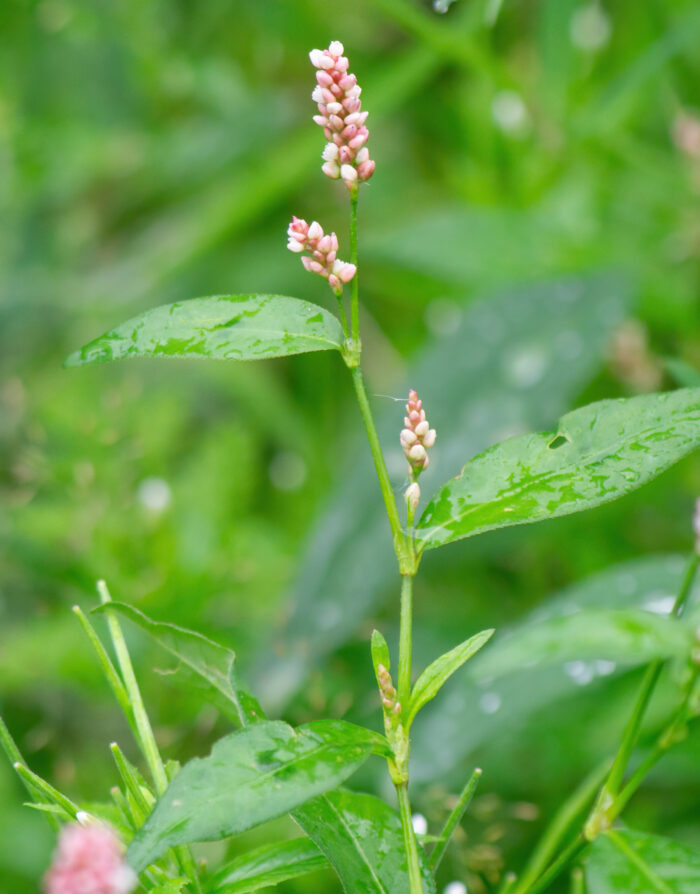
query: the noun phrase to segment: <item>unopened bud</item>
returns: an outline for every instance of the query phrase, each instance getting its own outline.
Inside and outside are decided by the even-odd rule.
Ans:
[[[406,407],[407,414],[404,418],[404,427],[400,435],[400,442],[410,466],[413,476],[417,476],[429,466],[427,451],[436,441],[436,431],[430,428],[422,403],[415,391],[411,390]]]
[[[414,482],[409,485],[404,494],[407,505],[411,512],[414,513],[420,500],[421,495],[420,488],[417,482]]]

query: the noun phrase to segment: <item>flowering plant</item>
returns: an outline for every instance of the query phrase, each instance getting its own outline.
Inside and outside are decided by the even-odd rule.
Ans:
[[[337,351],[349,370],[369,444],[392,537],[400,589],[400,631],[396,650],[377,629],[370,645],[384,732],[337,720],[318,720],[295,727],[269,718],[239,676],[233,652],[199,634],[149,618],[127,604],[113,602],[105,582],[99,582],[100,610],[107,618],[116,664],[80,607],[74,609],[134,735],[149,774],[145,778],[115,743],[111,746],[121,783],[112,790],[113,805],[87,811],[30,770],[2,722],[0,737],[33,802],[61,832],[55,859],[45,878],[46,894],[128,894],[137,887],[156,894],[230,894],[256,890],[330,865],[349,894],[431,894],[437,870],[478,784],[482,770],[474,769],[436,836],[428,836],[413,816],[409,793],[412,724],[449,678],[492,640],[493,629],[476,632],[414,676],[412,649],[413,583],[425,552],[483,532],[586,510],[624,495],[660,473],[700,444],[700,388],[594,403],[565,415],[553,431],[513,436],[468,460],[461,474],[440,486],[419,515],[422,476],[437,438],[416,390],[409,391],[402,429],[397,418],[397,438],[406,459],[404,498],[397,503],[363,379],[359,313],[358,202],[360,190],[375,172],[360,89],[339,41],[310,52],[318,83],[312,93],[325,139],[322,172],[347,187],[350,205],[349,262],[339,259],[339,237],[316,222],[293,217],[288,229],[288,249],[299,254],[306,270],[327,279],[337,301],[338,315],[302,299],[276,295],[213,296],[157,308],[93,340],[67,362],[75,366],[135,356],[169,356],[251,360],[324,350]],[[536,894],[547,890],[569,868],[577,885],[584,864],[594,892],[631,890],[614,857],[625,853],[652,891],[672,890],[666,881],[684,859],[681,847],[619,829],[618,818],[650,769],[681,736],[698,711],[698,644],[694,631],[681,617],[689,602],[698,563],[697,543],[667,619],[653,619],[640,613],[601,618],[601,624],[624,624],[653,642],[648,668],[613,759],[566,802],[526,867],[499,880],[503,893]],[[209,699],[221,707],[237,728],[217,742],[209,755],[181,766],[163,760],[146,711],[122,631],[121,619],[136,625],[155,639],[206,685]],[[268,845],[211,869],[196,858],[192,844],[234,836],[289,812],[306,836]],[[679,696],[651,751],[632,770],[644,716],[667,658],[681,666]],[[342,786],[372,755],[385,761],[399,810],[376,796],[347,790]],[[490,665],[495,673],[504,657],[494,650]]]

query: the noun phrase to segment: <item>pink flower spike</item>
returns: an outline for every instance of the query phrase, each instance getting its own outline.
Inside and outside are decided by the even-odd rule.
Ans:
[[[338,242],[336,233],[325,234],[321,225],[316,220],[309,225],[306,221],[293,217],[287,231],[289,237],[287,247],[295,253],[305,251],[309,253],[301,257],[302,264],[308,272],[320,275],[327,279],[334,292],[338,295],[342,292],[343,283],[349,282],[356,273],[356,267],[337,258]],[[337,162],[326,162],[326,166],[334,164],[338,167]]]
[[[64,826],[60,833],[58,845],[52,864],[44,879],[44,894],[129,894],[137,885],[137,876],[124,860],[121,842],[110,828],[98,822],[88,824]]]
[[[343,54],[344,50],[341,41],[332,41],[326,50],[313,49],[309,55],[312,65],[318,70],[316,75],[317,85],[312,94],[313,100],[317,103],[319,114],[314,116],[315,123],[322,127],[327,140],[332,140],[340,153],[332,159],[324,155],[323,173],[333,179],[342,178],[349,190],[354,190],[359,182],[366,182],[374,173],[375,165],[365,148],[370,134],[365,125],[368,113],[361,108],[361,89],[354,74],[348,73],[348,59]],[[339,172],[331,162],[336,161],[342,166]]]
[[[400,443],[407,459],[414,479],[429,466],[429,460],[427,450],[435,444],[436,434],[435,429],[430,429],[422,403],[415,391],[410,390],[404,420],[405,426],[400,435]]]

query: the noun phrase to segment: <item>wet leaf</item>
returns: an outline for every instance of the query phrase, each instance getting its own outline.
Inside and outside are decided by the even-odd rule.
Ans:
[[[374,796],[339,790],[327,793],[293,812],[293,817],[310,838],[326,856],[337,874],[346,894],[405,894],[409,887],[405,850],[399,817],[388,805]],[[426,861],[422,859],[423,877],[425,894],[435,894],[435,884]]]
[[[700,889],[700,851],[674,840],[630,830],[616,830],[596,838],[584,867],[588,894],[666,894],[696,894]]]
[[[235,653],[200,634],[172,624],[154,621],[132,606],[123,603],[111,602],[92,610],[97,613],[115,611],[142,629],[164,648],[176,657],[191,671],[207,684],[208,688],[214,693],[216,704],[230,717],[243,726],[250,722],[263,717],[260,707],[255,699],[239,681],[235,667],[236,657]]]
[[[435,697],[445,682],[470,658],[485,645],[495,632],[492,628],[478,633],[437,659],[420,675],[413,688],[408,714],[405,725],[409,726],[417,714],[426,703]]]
[[[263,846],[237,857],[221,870],[217,872],[207,890],[209,894],[245,894],[264,888],[275,886],[285,881],[329,867],[328,860],[309,839],[301,838],[294,840]]]
[[[363,763],[371,752],[375,740],[366,730],[342,721],[318,721],[294,729],[280,720],[253,724],[218,741],[208,757],[194,759],[186,764],[171,783],[146,822],[136,835],[127,853],[129,862],[138,872],[160,857],[169,847],[196,841],[211,841],[242,832],[294,809],[306,801],[339,785]]]
[[[66,366],[77,366],[132,357],[192,357],[237,360],[255,360],[330,349],[340,349],[344,338],[340,324],[330,312],[319,306],[296,298],[274,295],[236,295],[197,298],[155,308],[122,324],[115,329],[90,342],[66,360]]]
[[[514,437],[490,448],[467,463],[459,476],[446,483],[430,501],[417,525],[417,535],[424,548],[429,549],[488,530],[570,514],[613,500],[644,484],[700,445],[700,389],[682,389],[677,391],[625,399],[600,401],[566,414],[553,431]]]

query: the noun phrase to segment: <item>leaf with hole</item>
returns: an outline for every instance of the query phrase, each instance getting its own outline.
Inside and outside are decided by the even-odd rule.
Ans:
[[[236,295],[203,297],[157,307],[126,322],[89,343],[66,359],[66,366],[78,366],[132,357],[184,357],[232,360],[256,360],[331,349],[339,350],[343,343],[343,333],[339,321],[326,309],[306,301],[284,296],[264,295]]]
[[[313,842],[306,838],[301,838],[263,846],[238,856],[215,874],[207,887],[207,894],[246,894],[265,888],[275,886],[285,881],[327,868],[330,863]]]
[[[343,721],[317,721],[295,729],[280,721],[254,723],[217,741],[208,757],[195,759],[187,763],[170,784],[130,846],[127,854],[129,862],[138,872],[160,857],[169,847],[196,841],[211,841],[242,832],[294,809],[306,801],[341,784],[364,763],[375,745],[375,734]]]
[[[462,665],[485,645],[495,632],[493,629],[488,629],[473,636],[437,659],[420,675],[412,690],[409,708],[405,724],[408,728],[417,714],[426,703],[436,696],[443,685]]]
[[[596,838],[584,867],[588,894],[696,894],[700,889],[700,850],[674,840],[626,829],[612,831]]]
[[[417,537],[422,548],[429,549],[483,532],[512,525],[539,521],[588,509],[618,498],[647,482],[700,445],[700,389],[682,389],[677,391],[594,403],[564,415],[555,431],[514,437],[488,449],[467,463],[459,476],[449,481],[433,496],[417,525]]]
[[[243,726],[248,722],[263,718],[262,712],[256,700],[238,680],[235,665],[236,653],[196,632],[168,623],[155,621],[129,604],[110,602],[93,609],[94,613],[116,612],[146,632],[160,645],[177,658],[199,679],[204,680],[216,704],[231,718]]]
[[[327,793],[293,812],[292,816],[310,838],[327,857],[339,878],[346,894],[404,894],[409,890],[407,864],[400,821],[396,812],[375,796],[339,790]],[[425,894],[435,894],[435,884],[421,850],[421,864]]]

